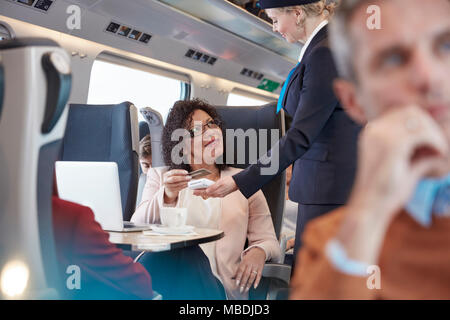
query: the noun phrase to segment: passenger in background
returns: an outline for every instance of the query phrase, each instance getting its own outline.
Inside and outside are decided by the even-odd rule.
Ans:
[[[216,181],[221,177],[230,176],[241,170],[217,163],[224,153],[223,138],[223,124],[215,109],[201,100],[178,101],[169,112],[162,136],[164,159],[168,167],[149,170],[142,201],[130,221],[138,223],[160,223],[160,208],[175,206],[188,208],[187,224],[199,227],[224,230],[225,237],[215,242],[199,245],[209,261],[210,269],[214,275],[223,285],[229,299],[247,299],[249,288],[259,286],[265,261],[279,258],[280,252],[267,202],[260,190],[247,200],[238,190],[223,198],[212,198],[205,200],[193,194],[193,190],[186,188],[190,177],[187,172],[204,168],[212,173],[204,178]],[[180,141],[172,141],[172,135],[176,129],[185,129],[184,141],[186,145],[183,156],[185,161],[177,165],[172,153]],[[204,271],[198,270],[201,277],[208,276]],[[201,155],[198,161],[194,161],[194,155]],[[248,248],[244,247],[248,238]],[[158,276],[150,269],[155,278]],[[192,255],[191,260],[198,259]],[[144,263],[147,265],[151,267],[151,263]]]
[[[147,174],[149,169],[152,165],[152,155],[151,142],[151,138],[149,134],[147,134],[140,140],[139,145],[139,160],[142,173],[139,178],[137,194],[136,203],[136,207],[140,203],[142,198],[142,194],[146,181]]]
[[[347,205],[310,223],[304,235],[304,245],[299,256],[302,262],[293,275],[291,299],[450,299],[450,61],[450,0],[434,0],[425,2],[421,0],[344,0],[331,26],[331,38],[341,77],[335,84],[336,92],[350,115],[361,123],[369,121],[360,138],[358,171],[354,187]],[[367,26],[369,5],[378,7],[381,17],[381,25],[371,31]]]
[[[151,143],[151,139],[149,134],[148,134],[142,138],[139,143],[139,160],[142,172],[146,175],[149,169],[152,165],[152,154]]]

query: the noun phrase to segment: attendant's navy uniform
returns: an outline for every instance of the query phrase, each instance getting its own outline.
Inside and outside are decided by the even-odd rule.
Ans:
[[[287,80],[286,91],[281,101],[285,111],[294,118],[290,128],[278,143],[279,151],[279,168],[277,173],[273,175],[261,175],[260,169],[270,165],[264,165],[259,161],[233,177],[242,194],[248,198],[294,162],[292,178],[289,190],[289,198],[299,204],[294,252],[294,259],[301,245],[301,236],[307,222],[344,204],[348,197],[353,183],[356,170],[356,162],[357,138],[361,127],[351,120],[339,103],[333,91],[332,81],[337,77],[337,72],[328,43],[327,26],[323,26],[311,40],[300,62]],[[267,154],[270,158],[271,151]]]

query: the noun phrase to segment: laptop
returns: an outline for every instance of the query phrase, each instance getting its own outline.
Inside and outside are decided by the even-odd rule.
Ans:
[[[96,220],[105,231],[132,232],[151,229],[149,225],[136,225],[131,222],[123,221],[123,214],[121,202],[120,186],[118,168],[116,162],[91,162],[69,161],[57,161],[55,165],[56,178],[59,197],[64,200],[76,203],[91,208],[94,214]]]

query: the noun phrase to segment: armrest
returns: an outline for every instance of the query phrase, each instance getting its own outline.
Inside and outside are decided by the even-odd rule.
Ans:
[[[291,266],[277,263],[266,263],[264,266],[262,273],[262,277],[270,278],[274,278],[282,281],[288,285],[289,285],[290,281],[291,273]]]
[[[278,262],[280,263],[284,263],[286,252],[287,241],[295,237],[294,235],[290,235],[282,234],[280,237],[280,244],[281,256]]]

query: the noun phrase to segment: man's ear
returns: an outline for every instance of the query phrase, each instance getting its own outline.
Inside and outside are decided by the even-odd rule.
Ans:
[[[349,116],[355,121],[360,124],[367,124],[367,119],[362,109],[357,100],[356,93],[356,89],[355,84],[347,80],[341,79],[336,79],[333,83],[333,87],[336,95],[340,101],[342,106]]]

